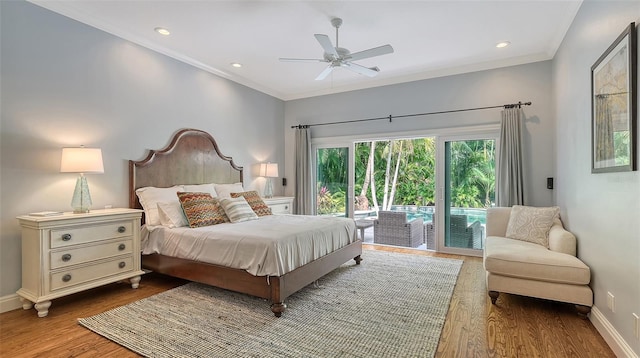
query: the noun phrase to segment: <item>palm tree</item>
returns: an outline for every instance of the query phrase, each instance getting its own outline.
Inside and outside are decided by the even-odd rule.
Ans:
[[[369,206],[369,202],[366,195],[369,188],[370,183],[374,180],[372,173],[375,153],[375,140],[370,143],[370,149],[367,161],[362,188],[358,197],[356,197],[356,210],[368,210]],[[376,209],[377,207],[377,200],[376,202]],[[376,191],[372,188],[373,192]],[[374,197],[376,195],[371,195]]]
[[[472,175],[471,182],[480,187],[482,192],[484,192],[484,207],[490,207],[495,190],[495,156],[494,141],[485,140],[483,144],[483,160],[478,163],[478,165],[472,168]]]
[[[383,202],[382,206],[383,210],[388,210],[388,202],[389,186],[390,172],[392,157],[393,152],[394,140],[391,140],[386,148],[386,163],[384,187],[383,198]]]
[[[404,140],[400,140],[402,141],[399,141],[399,147],[397,151],[397,157],[395,165],[394,175],[392,180],[389,198],[388,205],[386,209],[389,210],[394,201],[394,197],[395,195],[399,168],[401,164],[401,162],[403,151],[403,146]]]

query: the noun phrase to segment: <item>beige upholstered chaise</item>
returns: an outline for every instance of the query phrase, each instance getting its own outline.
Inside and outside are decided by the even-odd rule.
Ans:
[[[590,312],[593,302],[593,293],[589,286],[590,278],[590,268],[576,257],[576,237],[565,229],[557,216],[548,232],[548,248],[540,244],[506,237],[512,208],[499,207],[487,209],[487,237],[484,250],[484,261],[487,289],[493,304],[495,304],[500,292],[534,297],[575,304],[579,314],[584,317]]]

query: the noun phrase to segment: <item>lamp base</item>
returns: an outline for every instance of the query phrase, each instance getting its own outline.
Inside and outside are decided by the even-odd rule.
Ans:
[[[75,188],[73,196],[71,203],[71,207],[73,208],[73,213],[88,213],[92,204],[91,198],[88,185],[86,178],[81,174],[77,179]]]
[[[273,186],[271,178],[266,178],[266,180],[264,192],[264,197],[267,198],[272,198],[273,196]]]

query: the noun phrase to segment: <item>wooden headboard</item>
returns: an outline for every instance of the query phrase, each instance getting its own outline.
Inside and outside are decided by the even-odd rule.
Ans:
[[[227,157],[221,153],[215,140],[209,133],[195,129],[181,129],[173,136],[170,143],[166,148],[159,150],[150,150],[146,158],[140,161],[129,160],[129,207],[141,209],[138,198],[135,192],[138,188],[151,186],[156,187],[169,187],[180,184],[197,184],[214,183],[221,184],[243,182],[243,167],[236,165],[231,157]]]

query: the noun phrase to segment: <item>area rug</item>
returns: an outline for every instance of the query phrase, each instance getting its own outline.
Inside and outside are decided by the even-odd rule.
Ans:
[[[355,265],[353,260],[286,299],[287,309],[279,319],[270,310],[270,301],[195,283],[190,283],[92,317],[79,319],[81,325],[141,355],[149,357],[433,357],[437,346],[462,261],[424,256],[364,250],[361,265]]]

